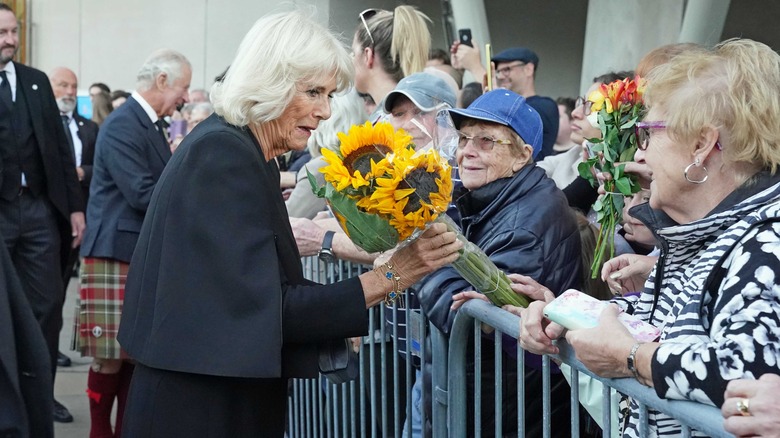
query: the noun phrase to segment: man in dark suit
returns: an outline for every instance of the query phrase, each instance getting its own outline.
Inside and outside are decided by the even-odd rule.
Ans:
[[[52,375],[55,371],[62,317],[63,294],[61,272],[61,252],[79,244],[84,230],[84,204],[71,152],[53,95],[49,80],[43,72],[12,61],[18,49],[19,44],[17,20],[12,8],[0,3],[0,158],[2,162],[2,176],[0,180],[0,233],[9,252],[32,311],[41,327],[50,354]],[[72,417],[65,407],[54,401],[54,421],[70,422]]]
[[[78,82],[76,75],[72,70],[64,67],[57,67],[50,74],[50,80],[63,125],[73,156],[83,196],[86,204],[89,194],[89,185],[92,178],[92,167],[95,147],[98,131],[98,125],[90,120],[83,117],[76,111]],[[79,246],[63,252],[63,265],[62,276],[64,293],[66,293],[76,263],[78,259]],[[70,366],[70,358],[62,353],[58,353],[58,366]]]
[[[80,253],[84,257],[81,272],[81,289],[82,311],[79,319],[79,338],[82,355],[94,357],[87,380],[91,421],[91,436],[112,436],[110,419],[114,398],[118,401],[116,427],[117,435],[121,427],[124,405],[134,365],[123,361],[127,356],[116,341],[124,295],[124,286],[127,272],[153,191],[171,155],[162,119],[187,102],[192,69],[188,60],[180,53],[170,50],[160,50],[151,55],[138,72],[136,90],[125,103],[109,115],[101,127],[97,140],[87,216],[87,229]]]
[[[10,436],[52,438],[54,434],[52,419],[53,396],[51,389],[50,359],[47,346],[36,319],[32,312],[9,255],[5,247],[0,247],[0,347],[0,396],[0,436]]]

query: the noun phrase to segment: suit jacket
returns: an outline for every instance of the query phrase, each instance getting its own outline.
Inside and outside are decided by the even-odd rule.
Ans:
[[[14,62],[17,78],[17,93],[23,93],[27,102],[36,140],[42,160],[45,175],[47,197],[56,209],[63,245],[63,253],[70,249],[70,214],[84,211],[85,206],[77,176],[70,146],[63,128],[59,112],[48,77],[42,71]]]
[[[300,259],[279,186],[279,171],[274,161],[265,159],[255,138],[247,129],[232,126],[214,114],[186,137],[166,168],[155,190],[129,272],[118,339],[123,348],[137,361],[149,367],[198,374],[251,378],[314,377],[317,372],[316,348],[322,340],[367,334],[367,314],[360,280],[356,278],[330,285],[318,285],[304,279]]]
[[[80,182],[83,195],[86,205],[88,201],[90,183],[92,179],[95,148],[99,128],[96,123],[83,117],[74,110],[73,115],[78,130],[77,134],[82,144],[82,148],[81,167],[84,172],[84,178]]]
[[[171,156],[170,148],[137,100],[131,97],[105,120],[97,136],[87,212],[87,228],[80,252],[81,256],[109,258],[129,263],[131,259],[153,190],[166,164]]]
[[[32,312],[5,245],[0,245],[0,436],[37,437],[53,437],[52,399],[51,382],[52,377],[49,352],[39,325]]]

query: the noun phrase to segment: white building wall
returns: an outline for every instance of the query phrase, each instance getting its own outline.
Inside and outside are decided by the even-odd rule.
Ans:
[[[231,61],[242,38],[257,19],[268,13],[290,9],[294,3],[281,4],[274,0],[31,0],[31,65],[48,72],[56,66],[68,66],[78,75],[82,91],[92,82],[106,82],[112,89],[119,88],[129,90],[134,89],[136,72],[148,55],[156,49],[166,47],[182,52],[193,65],[192,88],[210,87],[214,77],[223,71]],[[328,23],[329,0],[309,0],[301,4],[313,4],[323,23]]]

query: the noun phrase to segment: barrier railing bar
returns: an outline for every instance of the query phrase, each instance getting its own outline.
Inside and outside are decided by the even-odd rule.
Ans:
[[[719,409],[695,402],[676,400],[667,400],[658,398],[653,389],[645,386],[632,378],[612,379],[598,377],[585,368],[583,364],[577,360],[572,348],[564,341],[560,340],[557,344],[560,351],[559,355],[553,357],[566,363],[577,370],[597,379],[620,392],[631,395],[634,399],[656,410],[670,414],[681,423],[705,434],[715,437],[733,437],[722,429],[722,417]],[[470,300],[461,307],[453,325],[451,339],[462,339],[454,335],[459,318],[469,319],[476,318],[516,338],[519,334],[519,317],[507,312],[498,312],[494,306],[481,300]],[[454,352],[452,344],[449,349]],[[453,399],[451,390],[450,399]],[[450,360],[454,357],[451,353]]]
[[[432,351],[434,359],[432,373],[433,391],[431,403],[432,403],[432,418],[433,436],[438,437],[456,436],[447,434],[448,409],[449,405],[448,392],[448,376],[452,376],[448,371],[447,346],[448,341],[444,334],[433,325],[429,325]],[[465,383],[465,372],[460,372],[457,379],[451,379]]]
[[[474,417],[474,428],[473,433],[476,438],[481,438],[481,430],[482,426],[481,411],[482,389],[481,381],[482,377],[482,365],[481,361],[482,349],[482,337],[481,324],[476,318],[473,322],[474,330],[474,340],[475,344],[474,359],[475,366],[474,379],[475,396]]]
[[[611,431],[612,427],[611,422],[612,418],[611,413],[611,388],[605,385],[602,390],[602,408],[603,438],[611,438]],[[572,367],[572,372],[580,373],[576,368]]]
[[[570,378],[571,378],[571,427],[572,437],[578,437],[580,436],[579,403],[579,372],[572,369]]]

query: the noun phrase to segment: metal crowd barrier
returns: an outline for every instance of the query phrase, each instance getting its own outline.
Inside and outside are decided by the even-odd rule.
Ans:
[[[423,405],[428,406],[432,415],[430,419],[433,437],[480,437],[482,420],[480,413],[481,390],[478,384],[474,385],[473,431],[467,428],[468,419],[466,365],[468,340],[473,337],[475,359],[474,380],[480,382],[482,365],[479,359],[485,338],[482,328],[483,323],[495,329],[493,337],[496,360],[494,366],[495,385],[494,406],[502,404],[501,339],[503,333],[516,339],[519,334],[519,317],[503,311],[486,302],[473,300],[461,307],[448,338],[423,317],[421,338],[430,337],[430,347],[424,341],[416,345],[408,339],[403,346],[399,344],[398,324],[389,329],[385,318],[404,314],[407,322],[412,321],[411,310],[378,306],[370,310],[369,318],[369,335],[363,338],[360,348],[360,370],[358,380],[337,385],[322,377],[315,379],[293,379],[291,386],[288,407],[287,436],[291,438],[370,437],[413,437],[411,423],[404,420],[412,415],[413,356],[425,357],[429,355],[432,360],[432,387],[430,393],[424,392]],[[550,402],[550,356],[542,357],[543,438],[550,438],[552,422],[571,421],[572,437],[580,437],[580,416],[578,386],[580,372],[593,377],[605,384],[603,406],[603,437],[610,437],[611,388],[630,396],[640,404],[640,435],[648,436],[648,407],[663,412],[677,419],[684,425],[681,436],[690,437],[693,430],[715,437],[731,437],[722,427],[723,420],[719,409],[694,402],[662,400],[658,398],[653,390],[632,379],[604,379],[594,376],[576,359],[573,350],[562,340],[559,344],[560,354],[553,358],[571,366],[571,413],[565,418],[552,418]],[[341,261],[325,265],[314,256],[302,259],[305,275],[311,280],[328,283],[360,274],[371,267]],[[517,376],[518,436],[525,437],[525,354],[518,347],[517,358]],[[501,410],[495,409],[495,436],[503,436]],[[421,409],[424,423],[426,409]]]

